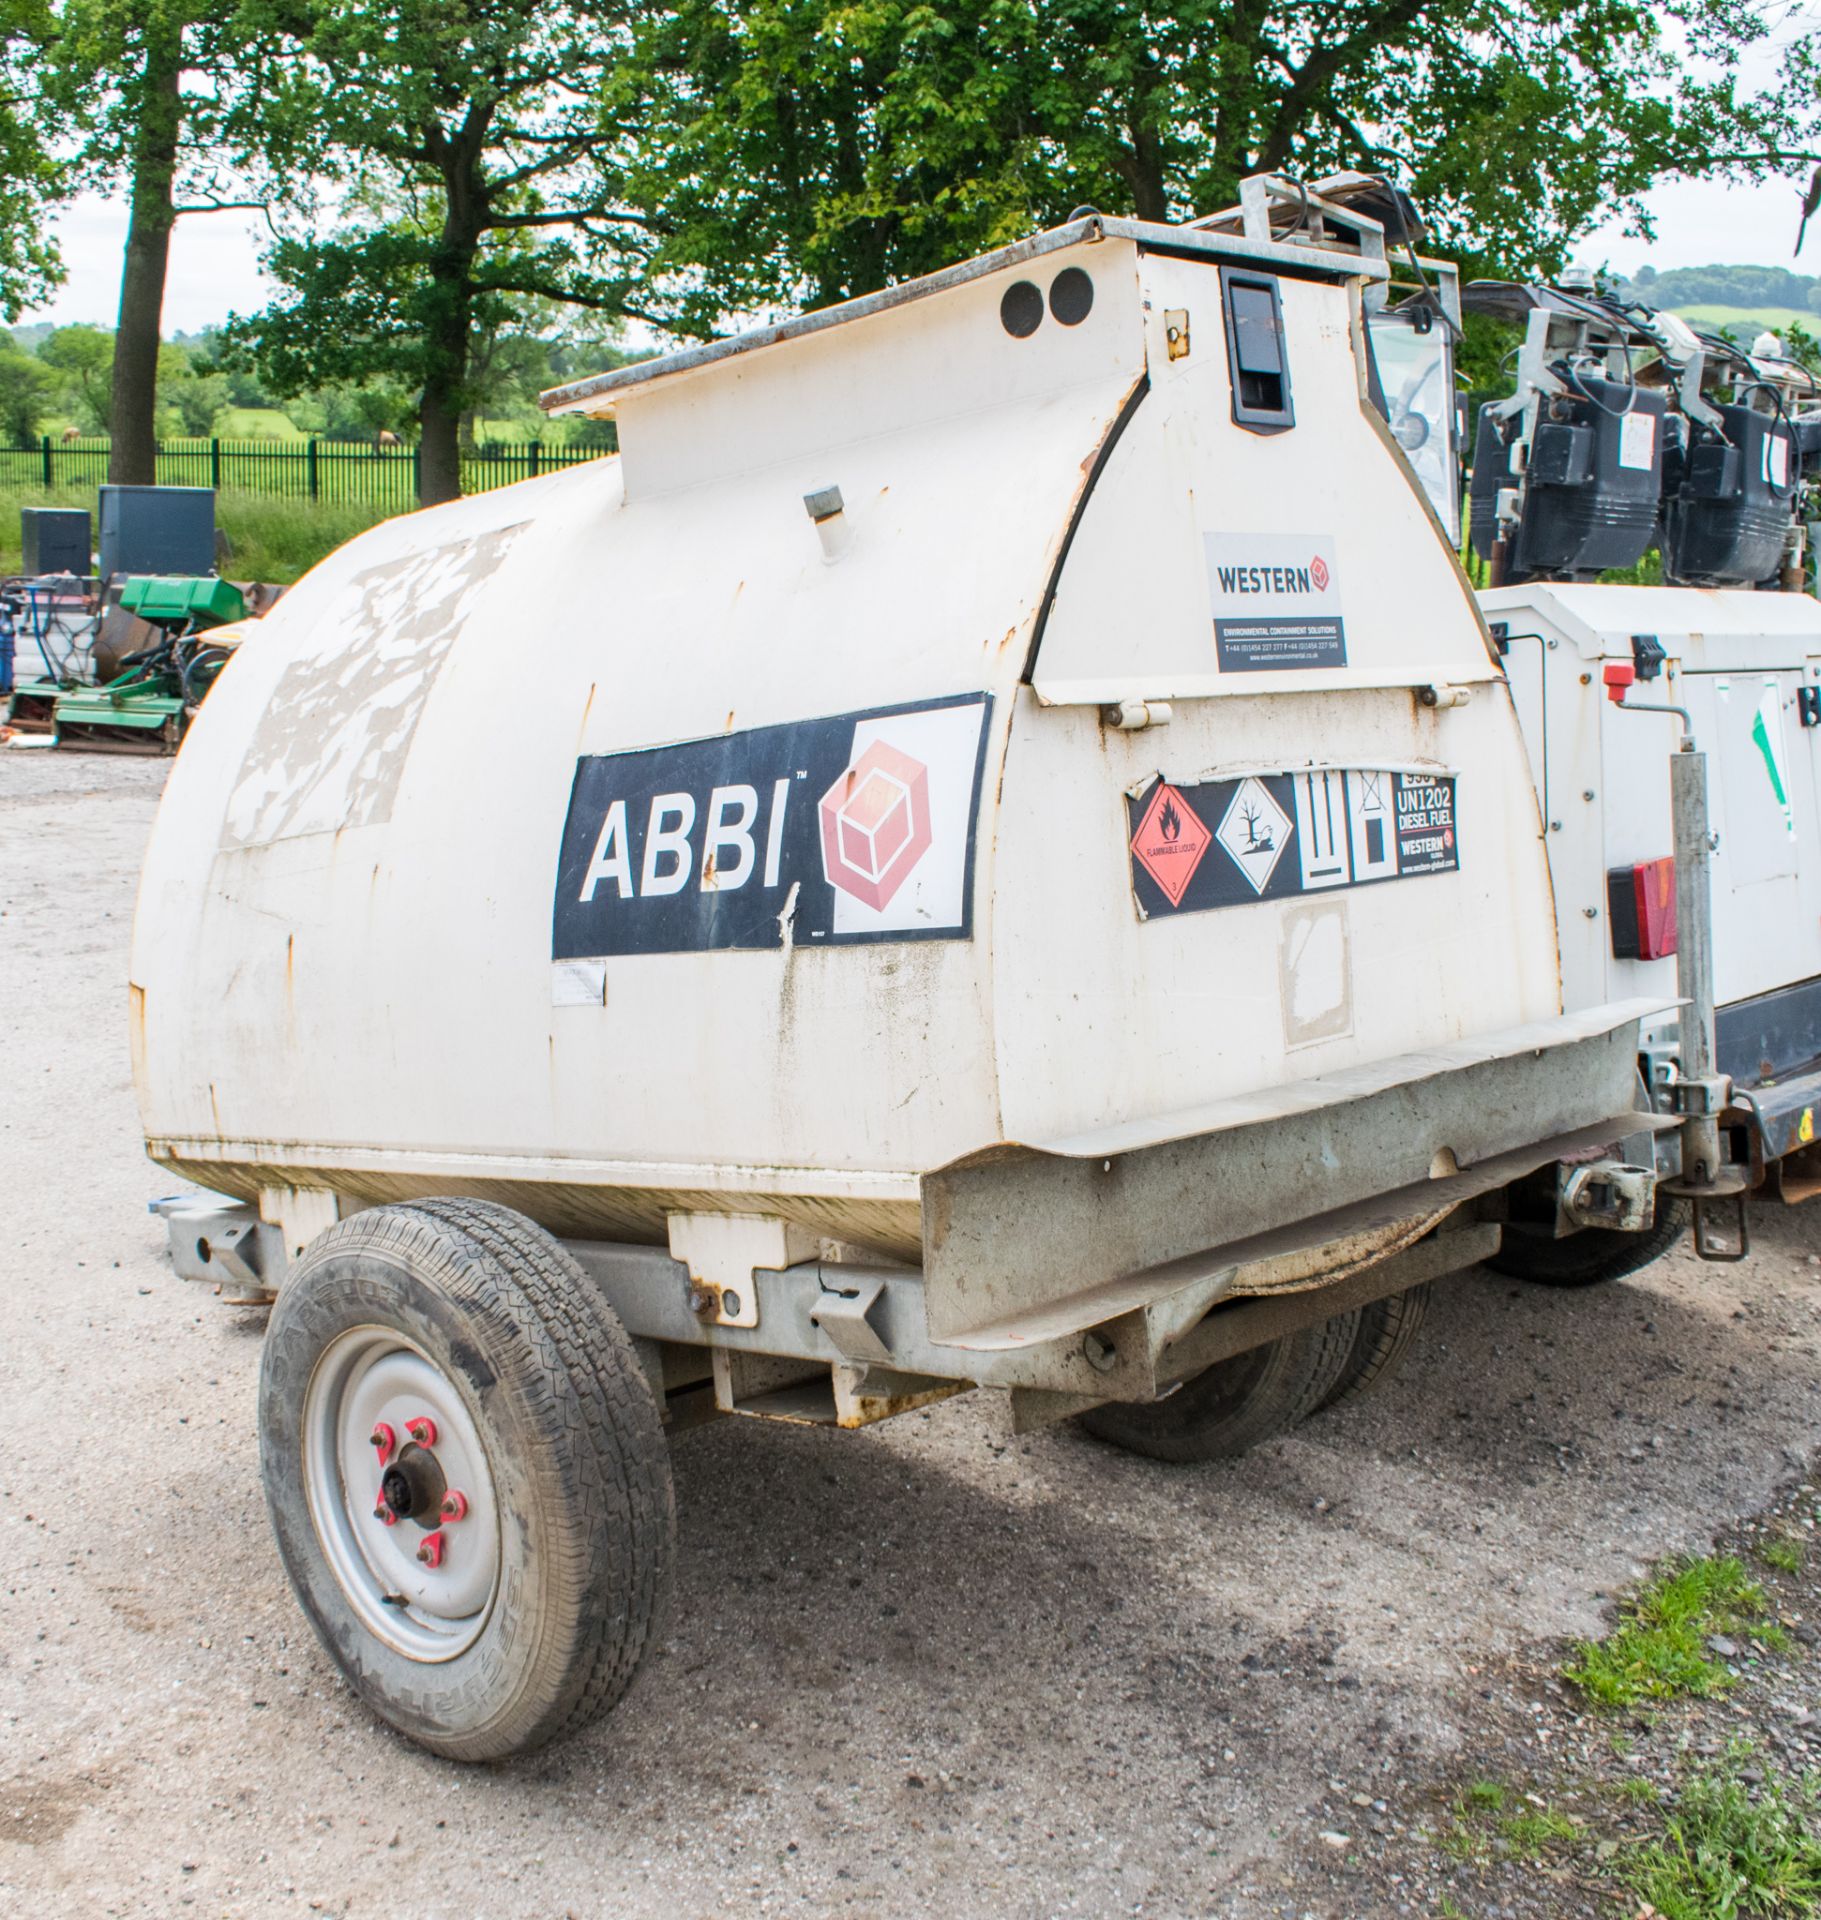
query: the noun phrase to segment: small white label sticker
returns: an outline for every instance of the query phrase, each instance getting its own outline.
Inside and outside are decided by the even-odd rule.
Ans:
[[[1789,442],[1783,435],[1773,432],[1766,435],[1762,443],[1763,478],[1774,487],[1782,488],[1787,485],[1789,466]]]
[[[1653,465],[1656,447],[1656,416],[1633,405],[1620,424],[1618,462],[1621,467],[1638,470],[1647,470]]]

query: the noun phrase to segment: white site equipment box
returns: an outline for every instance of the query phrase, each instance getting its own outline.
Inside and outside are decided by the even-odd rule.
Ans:
[[[1482,592],[1481,603],[1506,663],[1549,833],[1567,1006],[1597,1006],[1613,995],[1674,993],[1674,959],[1623,957],[1624,903],[1615,942],[1614,895],[1630,884],[1632,870],[1670,856],[1669,753],[1675,741],[1672,716],[1641,710],[1660,703],[1685,707],[1710,766],[1714,975],[1719,1063],[1757,1113],[1757,1156],[1775,1160],[1812,1143],[1821,1099],[1821,631],[1821,604],[1807,593],[1539,582]],[[1607,696],[1606,667],[1637,668],[1644,668],[1623,709]],[[1675,1016],[1646,1030],[1647,1053],[1668,1057],[1675,1038]]]

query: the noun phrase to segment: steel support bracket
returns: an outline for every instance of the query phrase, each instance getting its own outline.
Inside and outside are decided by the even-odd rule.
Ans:
[[[1576,1166],[1564,1166],[1559,1169],[1558,1208],[1563,1224],[1573,1229],[1596,1227],[1625,1232],[1644,1231],[1652,1222],[1657,1177],[1654,1168],[1606,1161]]]
[[[1745,1190],[1742,1186],[1732,1194],[1700,1195],[1692,1197],[1692,1236],[1695,1253],[1703,1262],[1730,1263],[1744,1260],[1751,1250]],[[1709,1223],[1710,1208],[1730,1206],[1734,1216],[1734,1230],[1731,1244],[1713,1236]]]
[[[809,1315],[810,1322],[823,1332],[846,1360],[860,1366],[892,1363],[893,1353],[868,1317],[885,1290],[882,1279],[861,1280],[850,1290],[831,1286],[827,1275],[838,1270],[824,1267],[821,1295]]]
[[[1717,1073],[1705,1076],[1680,1078],[1674,1082],[1671,1090],[1675,1111],[1681,1115],[1695,1117],[1718,1116],[1733,1104],[1734,1095],[1732,1077],[1726,1074]]]

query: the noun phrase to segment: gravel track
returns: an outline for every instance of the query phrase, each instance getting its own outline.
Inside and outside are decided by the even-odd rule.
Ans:
[[[0,749],[0,1181],[9,1229],[0,1259],[0,1910],[38,1915],[340,1913],[419,1916],[706,1915],[751,1911],[974,1914],[1361,1915],[1361,1880],[1334,1881],[1336,1809],[1399,1804],[1471,1758],[1484,1664],[1600,1627],[1606,1596],[1664,1550],[1699,1545],[1791,1483],[1821,1438],[1821,1211],[1760,1211],[1749,1264],[1704,1268],[1682,1253],[1630,1282],[1572,1295],[1476,1274],[1442,1283],[1408,1368],[1379,1395],[1333,1411],[1240,1463],[1171,1470],[1112,1453],[1068,1429],[1014,1440],[1003,1403],[977,1394],[852,1435],[728,1421],[678,1439],[679,1582],[666,1640],[613,1718],[534,1762],[486,1772],[437,1763],[381,1730],[341,1690],[285,1588],[265,1522],[253,1421],[261,1319],[174,1279],[145,1204],[172,1184],[141,1155],[126,1049],[125,964],[137,867],[165,768],[155,762]],[[1375,1869],[1372,1912],[1400,1910],[1389,1869]]]

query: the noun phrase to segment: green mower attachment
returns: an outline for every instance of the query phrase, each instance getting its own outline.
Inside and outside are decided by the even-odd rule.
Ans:
[[[128,579],[121,590],[120,606],[160,630],[157,641],[124,659],[117,677],[105,683],[60,691],[53,706],[54,746],[106,751],[175,753],[193,713],[229,656],[231,649],[206,643],[207,631],[245,617],[244,596],[230,583],[212,576],[150,576]]]

